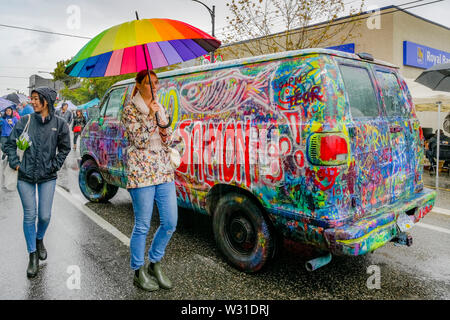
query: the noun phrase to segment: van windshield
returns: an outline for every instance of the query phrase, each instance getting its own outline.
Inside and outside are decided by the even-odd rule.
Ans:
[[[353,66],[341,64],[340,67],[349,101],[351,113],[354,118],[375,118],[380,114],[377,99],[374,88],[367,69],[363,67]]]

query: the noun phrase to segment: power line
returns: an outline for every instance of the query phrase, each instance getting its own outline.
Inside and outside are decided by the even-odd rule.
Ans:
[[[216,32],[216,34],[222,34],[226,31],[220,31],[231,27],[229,26],[225,26],[223,27],[219,27]],[[255,22],[261,22],[264,18],[264,14],[261,14],[259,18],[255,18]],[[342,4],[345,6],[358,1],[363,1],[361,0],[355,0],[351,1]],[[267,15],[270,16],[271,14],[278,13],[279,10],[268,11]],[[273,18],[275,19],[279,19],[284,17],[282,16],[278,16],[278,15]],[[425,0],[421,0],[417,1],[413,1],[416,2],[418,2],[423,1]],[[218,31],[220,32],[217,32]]]
[[[69,37],[87,39],[93,39],[90,37],[88,37],[76,35],[61,33],[49,31],[35,29],[22,27],[9,25],[1,24],[0,23],[0,27],[3,27],[17,29],[30,31],[44,33],[48,34],[64,36]]]
[[[408,5],[419,2],[423,2],[425,0],[414,0],[416,1],[412,1],[405,3],[397,5],[397,7],[400,7]],[[275,24],[272,24],[271,28],[280,27],[282,26],[284,22],[282,21],[280,21]],[[273,21],[272,22],[279,20],[283,18],[283,16],[275,16]],[[362,0],[354,0],[343,4],[346,5]],[[255,19],[254,23],[255,22],[257,23],[262,21],[262,19]],[[224,35],[225,33],[225,31],[217,33],[220,35]],[[273,11],[268,13],[269,15],[273,13],[276,13],[276,11]],[[405,9],[410,9],[408,8],[402,8]],[[231,26],[227,26],[230,28],[231,28]],[[356,15],[358,14],[354,14],[354,16]],[[323,20],[322,24],[324,22]]]
[[[22,79],[29,79],[29,77],[24,77],[12,76],[8,76],[0,75],[0,78],[7,78]]]
[[[339,25],[358,21],[367,19],[367,17],[362,17],[360,18],[356,18],[350,21],[346,21],[326,24],[326,25],[313,28],[307,26],[298,28],[298,30],[293,31],[291,30],[289,34],[290,35],[296,34],[304,31],[305,28],[307,32],[327,28]],[[391,14],[396,12],[414,8],[428,5],[444,1],[445,0],[437,0],[430,2],[426,3],[408,7],[404,8],[397,8],[391,11],[387,12],[383,12],[379,14],[379,16],[387,14]],[[280,34],[286,31],[282,31],[271,35],[263,36],[256,38],[244,40],[224,45],[222,48],[228,46],[234,45],[239,43],[244,42],[266,38],[271,38],[275,37]],[[402,6],[418,2],[422,2],[423,0],[414,1],[402,4],[397,7]],[[345,19],[349,17],[342,17],[337,20]],[[323,22],[317,24],[325,24]],[[364,15],[368,14],[366,11]],[[360,14],[355,14],[358,15]]]

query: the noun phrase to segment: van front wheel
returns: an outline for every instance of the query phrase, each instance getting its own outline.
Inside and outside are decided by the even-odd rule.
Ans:
[[[80,167],[79,176],[79,186],[82,193],[89,201],[94,202],[106,202],[112,198],[118,192],[118,187],[111,185],[106,182],[101,174],[99,169],[96,163],[93,159],[88,159],[83,161]]]
[[[235,193],[229,193],[220,199],[214,213],[213,220],[213,229],[216,242],[220,250],[231,265],[245,272],[254,272],[259,271],[272,256],[275,246],[275,240],[272,234],[270,226],[267,222],[258,206],[246,196]]]

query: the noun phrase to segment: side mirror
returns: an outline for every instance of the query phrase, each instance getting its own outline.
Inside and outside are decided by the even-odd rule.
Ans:
[[[97,119],[100,115],[100,110],[99,108],[94,106],[94,107],[87,108],[89,109],[87,111],[88,115],[88,119],[92,120],[93,119]]]

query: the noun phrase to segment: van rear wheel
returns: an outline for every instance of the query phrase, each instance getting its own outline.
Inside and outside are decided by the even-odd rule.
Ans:
[[[260,209],[254,202],[244,195],[236,193],[229,193],[220,199],[214,213],[213,220],[213,229],[216,242],[218,247],[229,263],[242,271],[252,273],[260,270],[272,256],[275,248],[275,241],[270,226],[264,217]]]
[[[88,159],[83,161],[80,167],[79,176],[79,186],[82,193],[89,201],[94,202],[106,202],[115,196],[119,187],[108,184],[104,179],[100,171],[96,162],[92,159]]]

